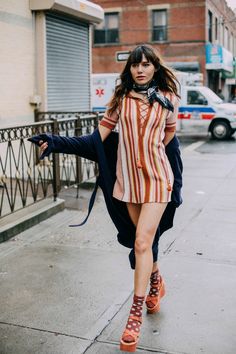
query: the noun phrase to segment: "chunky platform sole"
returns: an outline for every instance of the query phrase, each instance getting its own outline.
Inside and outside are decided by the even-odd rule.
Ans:
[[[136,351],[137,343],[138,342],[134,342],[128,343],[121,340],[120,343],[120,350],[123,351],[130,352],[134,352]]]
[[[160,311],[160,300],[165,294],[165,285],[163,280],[162,279],[162,284],[159,290],[159,292],[157,298],[157,302],[155,306],[153,307],[148,307],[147,303],[146,302],[147,312],[149,314],[153,314]],[[149,300],[150,301],[154,300],[156,298],[154,297],[150,297]]]
[[[122,351],[131,352],[135,352],[136,350],[137,344],[139,340],[140,331],[136,333],[135,331],[131,330],[130,330],[126,328],[124,332],[120,341],[120,350]],[[134,320],[140,323],[141,326],[142,322],[142,318],[134,315],[130,315],[129,318],[130,319]],[[122,339],[126,336],[131,336],[132,339],[133,337],[133,341],[129,343],[130,342],[126,342]]]

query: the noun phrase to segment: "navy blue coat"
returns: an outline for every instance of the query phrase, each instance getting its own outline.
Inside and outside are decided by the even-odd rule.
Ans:
[[[45,134],[41,134],[33,137],[28,140],[38,145],[40,140],[48,142],[48,147],[44,152],[41,158],[48,156],[51,152],[58,153],[74,154],[98,163],[99,171],[94,190],[89,203],[89,210],[86,218],[81,224],[69,226],[79,226],[85,223],[92,209],[98,185],[102,189],[107,209],[112,220],[118,231],[117,239],[120,244],[131,249],[129,257],[131,268],[135,269],[135,256],[134,251],[135,233],[136,229],[129,216],[126,203],[118,200],[112,196],[114,186],[116,179],[116,168],[118,141],[119,137],[117,132],[112,132],[103,143],[97,128],[92,134],[78,137],[67,137]],[[182,184],[182,172],[183,168],[180,154],[178,138],[174,137],[170,143],[166,147],[166,153],[172,168],[174,176],[174,182],[171,200],[168,204],[162,217],[153,242],[153,261],[156,261],[158,257],[158,243],[161,234],[173,226],[173,221],[176,209],[182,202],[181,192]]]

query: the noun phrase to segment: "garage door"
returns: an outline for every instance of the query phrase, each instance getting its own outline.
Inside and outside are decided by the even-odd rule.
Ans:
[[[76,19],[58,14],[52,13],[46,13],[46,35],[47,75],[47,105],[49,111],[88,111],[90,108],[90,80],[89,37],[89,24],[81,22]]]

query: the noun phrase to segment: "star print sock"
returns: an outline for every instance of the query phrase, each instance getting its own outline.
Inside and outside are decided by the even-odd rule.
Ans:
[[[130,312],[130,316],[132,316],[139,317],[141,321],[142,316],[142,313],[143,305],[145,297],[139,296],[134,295],[133,299],[133,303]],[[140,330],[141,322],[140,322],[129,317],[126,325],[126,329],[130,330],[128,331],[133,331],[137,334]],[[125,335],[123,338],[124,341],[130,343],[134,341],[134,339],[133,337],[129,335]]]

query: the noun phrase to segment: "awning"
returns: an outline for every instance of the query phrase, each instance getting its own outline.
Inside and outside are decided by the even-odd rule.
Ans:
[[[98,5],[86,0],[30,0],[30,10],[35,11],[56,10],[66,14],[72,15],[81,19],[83,19],[91,23],[100,23],[104,18],[104,12],[102,8]]]
[[[167,62],[166,64],[172,68],[179,71],[188,72],[192,72],[197,73],[195,72],[200,72],[200,67],[199,62],[193,61],[191,62]]]
[[[231,73],[233,72],[233,54],[225,48],[222,46],[217,44],[207,43],[206,46],[206,69],[209,70],[218,70],[223,71],[223,70],[228,72]]]

